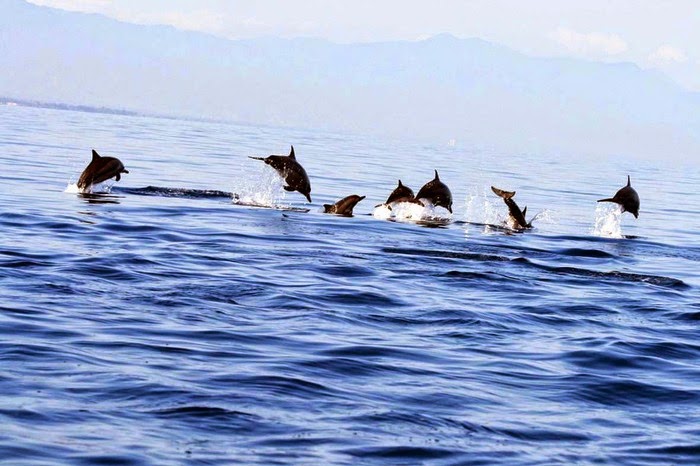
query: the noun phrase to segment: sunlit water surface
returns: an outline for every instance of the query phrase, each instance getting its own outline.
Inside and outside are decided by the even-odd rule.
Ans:
[[[0,463],[7,464],[388,464],[700,464],[700,223],[697,163],[635,161],[633,156],[605,160],[472,150],[466,143],[429,145],[309,131],[0,106]],[[416,191],[436,170],[453,191],[455,205],[452,217],[444,209],[377,208],[400,179]],[[105,195],[82,196],[70,191],[94,149],[121,159],[130,172]],[[271,169],[248,155],[286,154],[291,143],[311,178],[313,204],[287,191]],[[489,190],[491,185],[518,192],[514,199],[536,219],[532,231],[513,233],[503,227],[507,206]],[[643,202],[639,219],[596,202],[624,185],[628,173]],[[350,218],[321,214],[321,205],[351,194],[367,195]]]

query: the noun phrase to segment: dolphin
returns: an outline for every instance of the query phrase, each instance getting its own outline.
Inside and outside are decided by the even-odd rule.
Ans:
[[[638,193],[631,187],[631,179],[628,174],[628,182],[626,186],[618,190],[612,198],[601,199],[596,202],[611,202],[616,203],[622,206],[622,212],[630,212],[638,219],[640,202]]]
[[[375,207],[385,206],[391,210],[393,204],[404,202],[414,203],[423,206],[423,204],[416,200],[413,192],[410,187],[403,185],[400,179],[398,181],[398,185],[392,192],[384,203],[376,205]]]
[[[441,206],[447,209],[452,214],[452,195],[449,189],[439,178],[437,170],[435,170],[435,178],[423,186],[415,197],[416,200],[426,199],[436,206]]]
[[[415,198],[413,191],[407,186],[403,185],[400,179],[398,181],[398,186],[394,189],[385,202],[386,205],[390,204],[394,202],[401,202],[411,200]]]
[[[255,157],[249,156],[249,158],[256,160],[261,160],[276,170],[279,175],[283,178],[286,183],[284,189],[290,192],[297,191],[304,195],[310,203],[311,201],[310,193],[311,189],[308,176],[302,165],[297,162],[293,146],[291,146],[291,150],[288,156],[276,155],[271,155],[267,157]]]
[[[352,216],[355,205],[362,200],[365,199],[365,196],[354,195],[350,195],[332,204],[324,204],[324,213],[329,213],[341,215],[346,216]]]
[[[511,192],[502,190],[491,186],[492,191],[497,195],[502,198],[509,209],[509,217],[512,222],[514,229],[522,230],[532,228],[531,223],[526,221],[527,206],[521,211],[519,207],[512,198],[513,198],[516,193],[515,191]]]
[[[112,178],[115,178],[116,181],[120,181],[122,173],[130,173],[125,168],[121,161],[115,157],[101,156],[93,149],[92,152],[92,159],[82,173],[77,183],[78,188],[82,190],[88,189],[92,185],[97,184]]]

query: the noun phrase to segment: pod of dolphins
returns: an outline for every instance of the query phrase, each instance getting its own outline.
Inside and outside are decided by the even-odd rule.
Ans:
[[[411,203],[423,206],[431,205],[443,207],[452,213],[452,194],[447,185],[441,181],[437,169],[434,178],[421,187],[417,195],[398,179],[398,185],[391,193],[385,202],[376,207],[385,206],[389,209],[400,203]],[[274,169],[285,182],[284,189],[289,192],[298,191],[311,203],[311,186],[309,178],[304,168],[297,160],[293,145],[288,155],[270,155],[266,157],[248,157],[255,160],[260,160]],[[92,186],[113,178],[119,182],[122,173],[129,173],[120,160],[114,157],[101,156],[93,149],[91,161],[83,171],[76,185],[82,191],[88,190]],[[521,210],[514,200],[515,191],[507,191],[491,186],[492,191],[503,199],[509,211],[509,224],[513,229],[523,230],[532,228],[531,219],[528,223],[526,217],[527,207]],[[613,197],[601,199],[596,202],[612,202],[620,205],[623,212],[629,212],[638,218],[640,201],[638,194],[632,187],[629,174],[627,185],[617,191]],[[334,204],[323,204],[324,212],[345,216],[352,216],[354,207],[366,197],[354,194],[341,199]]]

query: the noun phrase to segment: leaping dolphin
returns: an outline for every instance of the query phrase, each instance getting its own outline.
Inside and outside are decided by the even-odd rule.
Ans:
[[[398,186],[394,189],[385,202],[386,205],[390,204],[394,202],[399,202],[412,201],[415,197],[413,192],[410,187],[403,185],[400,179],[398,181]]]
[[[390,210],[392,210],[392,205],[398,203],[405,202],[414,203],[423,206],[423,204],[416,200],[413,192],[410,187],[403,185],[400,179],[398,181],[398,185],[392,192],[387,199],[384,204],[379,204],[374,207],[386,206]]]
[[[435,178],[423,186],[415,197],[416,200],[426,199],[436,206],[441,206],[447,209],[452,214],[452,194],[448,187],[439,178],[437,170],[435,170]]]
[[[612,198],[601,199],[596,202],[611,202],[616,203],[622,206],[622,212],[630,212],[638,219],[640,202],[638,193],[631,187],[631,179],[628,174],[628,182],[626,186],[618,190]]]
[[[291,150],[288,156],[276,155],[271,155],[267,157],[255,157],[249,156],[250,159],[261,160],[276,170],[279,175],[283,178],[286,183],[284,189],[290,192],[297,191],[304,195],[310,203],[311,201],[310,193],[311,189],[308,176],[302,165],[297,162],[293,146],[291,146]]]
[[[121,161],[115,157],[101,156],[93,149],[92,152],[92,159],[82,173],[77,183],[77,187],[81,190],[85,190],[94,185],[113,178],[117,181],[120,181],[122,173],[130,173],[125,168]]]
[[[338,201],[334,204],[324,204],[324,213],[331,213],[346,216],[352,216],[353,210],[357,203],[366,198],[364,196],[354,195],[350,195]]]
[[[492,191],[497,195],[502,198],[509,209],[509,219],[511,220],[513,228],[520,230],[532,228],[531,222],[527,222],[526,217],[527,206],[521,211],[519,207],[515,202],[513,198],[516,193],[515,191],[511,192],[502,190],[491,186]]]

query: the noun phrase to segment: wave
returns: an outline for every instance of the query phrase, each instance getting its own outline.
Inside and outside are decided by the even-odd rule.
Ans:
[[[215,199],[226,198],[231,199],[234,193],[217,190],[209,190],[182,188],[161,187],[153,186],[148,186],[143,188],[113,187],[112,191],[127,194],[146,196],[174,197],[179,198],[206,199]]]
[[[615,271],[599,271],[573,267],[550,266],[542,264],[535,263],[525,258],[518,258],[513,261],[528,265],[557,274],[572,275],[581,277],[635,283],[645,283],[658,286],[680,289],[687,289],[691,287],[681,280],[670,277],[644,274]]]
[[[570,275],[587,278],[610,280],[635,283],[645,283],[653,285],[678,289],[687,289],[691,287],[680,279],[670,277],[626,272],[616,271],[599,271],[576,267],[552,266],[534,262],[529,259],[522,257],[512,258],[504,256],[491,254],[437,250],[428,250],[405,248],[382,248],[384,253],[431,257],[435,257],[483,262],[509,262],[535,268],[559,275]],[[602,255],[594,253],[596,257]],[[452,271],[453,275],[458,272]]]

